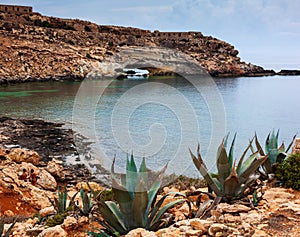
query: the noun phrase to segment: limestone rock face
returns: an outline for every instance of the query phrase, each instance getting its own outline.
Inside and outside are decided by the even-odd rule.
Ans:
[[[64,221],[62,225],[61,225],[63,229],[67,230],[74,229],[77,225],[77,220],[73,217],[67,216]]]
[[[48,162],[46,169],[51,175],[60,179],[60,180],[64,180],[65,178],[65,174],[64,169],[62,165],[62,161],[57,161],[59,160],[52,159],[52,160]]]
[[[142,228],[139,228],[135,229],[129,232],[126,236],[127,237],[157,237],[157,235],[153,232],[148,231]]]
[[[67,237],[68,235],[66,231],[59,225],[52,227],[46,229],[41,232],[39,236],[44,237]]]
[[[238,204],[228,205],[230,204],[224,203],[220,203],[217,208],[217,212],[218,211],[221,213],[225,212],[230,213],[236,213],[243,212],[247,212],[251,210],[252,209],[244,205]]]
[[[54,214],[55,212],[55,210],[53,206],[48,207],[44,208],[39,211],[40,215],[42,218],[51,214]]]
[[[23,201],[26,202],[37,209],[40,209],[51,206],[51,204],[48,198],[53,197],[53,193],[49,191],[45,190],[37,184],[37,186],[33,186],[29,181],[20,180],[19,177],[20,174],[24,168],[29,171],[33,169],[39,174],[40,169],[29,163],[24,163],[18,164],[12,161],[8,160],[0,163],[0,185],[5,186],[12,186],[14,191],[22,196]],[[49,182],[49,180],[49,179],[56,183],[53,177],[45,171],[45,173],[43,171],[42,174],[47,173],[47,176],[42,175],[40,181],[45,184],[49,183],[49,187],[54,187],[54,183]],[[24,190],[29,190],[30,195],[24,195]]]
[[[44,189],[46,190],[50,190],[55,191],[57,188],[57,184],[55,178],[48,172],[44,169],[41,169],[39,173],[38,172],[38,176],[37,185],[38,185]]]
[[[9,154],[6,156],[10,159],[15,162],[20,163],[24,162],[31,163],[34,165],[38,165],[39,163],[40,157],[38,153],[34,151],[30,150],[26,150],[21,148],[15,148],[11,149]]]
[[[130,28],[115,26],[102,26],[89,22],[77,20],[70,20],[44,16],[37,14],[19,16],[6,13],[0,13],[0,64],[6,66],[0,67],[0,83],[6,83],[11,80],[17,81],[32,80],[67,79],[72,79],[83,78],[92,70],[94,65],[115,54],[121,51],[123,47],[160,47],[172,49],[186,54],[192,57],[196,62],[207,70],[212,76],[227,76],[256,75],[266,72],[263,68],[249,63],[242,62],[238,56],[238,51],[231,45],[225,42],[210,36],[203,36],[201,32],[152,32],[135,28]],[[275,72],[268,72],[271,74]]]

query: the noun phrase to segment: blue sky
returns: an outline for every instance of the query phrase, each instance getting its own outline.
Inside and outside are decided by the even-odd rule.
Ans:
[[[283,68],[300,68],[300,19],[299,15],[300,7],[300,0],[143,0],[89,0],[85,1],[75,0],[4,0],[0,3],[11,4],[32,5],[34,10],[46,15],[67,18],[76,18],[88,20],[100,24],[119,25],[136,27],[145,29],[165,31],[200,31],[206,35],[211,35],[234,45],[240,52],[240,57],[245,61],[254,63],[265,67],[278,69]]]

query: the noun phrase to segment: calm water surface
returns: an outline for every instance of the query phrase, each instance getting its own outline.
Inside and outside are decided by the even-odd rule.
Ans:
[[[88,156],[101,161],[106,168],[111,164],[111,158],[116,154],[118,166],[123,167],[126,162],[121,161],[126,157],[125,152],[134,152],[134,144],[129,148],[132,143],[142,146],[151,144],[153,138],[160,142],[159,149],[150,155],[145,149],[145,154],[139,153],[139,156],[146,156],[148,167],[158,170],[169,160],[169,173],[185,174],[191,176],[199,176],[192,163],[188,153],[188,147],[195,151],[198,140],[200,142],[202,154],[206,154],[208,145],[212,142],[218,145],[223,137],[214,138],[211,142],[211,130],[212,126],[210,110],[215,104],[207,104],[198,91],[183,78],[169,78],[159,80],[134,80],[114,81],[108,86],[95,106],[89,106],[89,100],[93,100],[93,93],[85,97],[82,102],[82,110],[79,127],[81,131],[85,130],[88,136],[96,136],[92,140],[92,152]],[[280,128],[280,138],[288,143],[294,134],[300,131],[300,102],[300,77],[276,77],[238,78],[214,79],[224,103],[226,115],[226,121],[219,121],[225,124],[227,132],[238,133],[236,152],[237,157],[241,154],[242,148],[246,147],[249,139],[253,136],[255,131],[263,142],[269,131]],[[81,84],[77,82],[45,82],[41,83],[30,83],[0,87],[0,115],[31,118],[40,118],[56,122],[65,122],[67,126],[72,126],[72,115],[75,97]],[[194,110],[194,115],[200,128],[190,127],[182,138],[182,125],[186,122],[180,119],[189,120],[189,116],[178,117],[178,113],[185,114],[187,105],[180,100],[170,96],[168,89],[162,87],[159,96],[167,99],[165,104],[155,103],[155,92],[153,96],[153,100],[132,109],[129,115],[118,111],[116,122],[112,121],[114,110],[120,101],[124,102],[124,106],[129,108],[143,98],[143,93],[136,93],[132,101],[121,99],[129,90],[140,85],[145,85],[148,81],[162,83],[177,90]],[[116,138],[114,134],[123,133],[122,127],[128,121],[130,139],[125,149]],[[90,110],[95,110],[95,125],[84,122]],[[214,169],[215,154],[207,154],[206,158],[209,168]],[[179,153],[180,159],[173,160],[179,146],[187,147]],[[109,159],[105,161],[100,156],[97,149],[102,151]],[[168,106],[168,98],[172,99],[172,106]],[[152,129],[155,134],[148,133]],[[176,109],[172,109],[175,103]],[[92,130],[95,134],[89,134]],[[97,91],[97,87],[92,88]]]

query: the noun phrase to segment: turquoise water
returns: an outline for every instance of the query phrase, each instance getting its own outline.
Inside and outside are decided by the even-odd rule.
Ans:
[[[201,150],[208,164],[209,168],[214,169],[214,163],[216,147],[221,141],[223,135],[227,132],[238,133],[236,151],[237,157],[241,154],[242,148],[247,146],[248,141],[256,132],[263,142],[269,131],[273,129],[280,129],[280,138],[288,143],[295,133],[300,132],[300,102],[300,77],[286,77],[276,76],[274,77],[237,78],[214,79],[218,91],[203,84],[204,93],[212,95],[217,94],[221,96],[226,118],[221,120],[222,110],[218,118],[211,112],[220,105],[219,101],[207,101],[202,94],[183,78],[171,78],[156,80],[135,80],[113,81],[107,86],[100,85],[94,82],[90,82],[90,90],[79,101],[76,95],[82,83],[78,82],[51,82],[18,84],[0,88],[0,114],[15,117],[40,118],[56,122],[65,122],[68,127],[72,127],[74,103],[76,97],[78,109],[75,129],[89,138],[93,142],[92,151],[88,156],[98,161],[108,168],[115,154],[120,168],[124,167],[125,152],[132,152],[138,156],[146,156],[149,167],[156,170],[162,167],[165,163],[169,162],[168,172],[193,176],[199,175],[191,162],[188,151],[188,146],[195,152],[198,141],[201,145]],[[148,82],[159,84],[160,89],[153,93],[148,93],[153,89]],[[221,133],[213,137],[212,128],[216,123]],[[171,89],[177,90],[178,95],[174,96]],[[99,97],[100,90],[104,90],[103,95]],[[132,89],[136,89],[135,93],[129,93]],[[210,152],[208,148],[210,144],[212,148]],[[214,125],[211,120],[217,121]],[[147,101],[143,101],[146,97]]]

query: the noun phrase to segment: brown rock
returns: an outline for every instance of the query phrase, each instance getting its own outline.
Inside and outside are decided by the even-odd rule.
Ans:
[[[155,232],[148,231],[142,228],[139,228],[135,229],[131,231],[127,234],[124,236],[129,237],[157,237],[157,234],[156,236]]]
[[[289,193],[287,189],[281,188],[274,188],[266,190],[263,196],[263,198],[267,200],[268,204],[272,206],[273,205],[282,204],[286,203],[286,200],[292,199],[296,196],[293,194]]]
[[[64,221],[62,225],[60,226],[64,229],[67,230],[71,230],[76,228],[78,223],[77,221],[74,217],[68,216],[67,216]]]
[[[67,237],[68,235],[66,231],[59,225],[56,226],[52,227],[50,227],[48,228],[43,230],[40,234],[39,236],[46,237]]]
[[[57,161],[59,160],[52,159],[52,160],[48,162],[46,169],[52,176],[57,177],[61,180],[64,180],[65,176],[65,174],[64,169],[62,165],[62,161]]]
[[[5,216],[15,216],[14,212],[10,210],[6,210],[4,213]]]
[[[251,236],[254,237],[269,237],[270,235],[265,232],[266,231],[260,230],[255,230],[255,233]]]
[[[11,149],[9,154],[7,156],[9,159],[18,163],[26,162],[27,163],[31,163],[34,165],[38,165],[39,163],[40,157],[38,153],[34,151],[22,149],[20,148],[14,148],[12,149]]]
[[[51,207],[47,207],[40,210],[39,213],[42,218],[51,214],[54,214],[55,212],[55,210],[53,206],[49,206]]]
[[[192,219],[191,221],[190,219],[190,224],[193,229],[196,230],[202,231],[202,233],[206,231],[207,231],[207,227],[206,229],[205,227],[199,219]]]
[[[232,204],[232,205],[225,203],[221,203],[218,205],[216,210],[221,213],[227,212],[228,213],[232,213],[247,212],[251,210],[252,209],[244,205],[238,204]]]
[[[57,184],[55,178],[49,173],[46,170],[42,169],[41,169],[38,174],[38,176],[37,185],[38,185],[44,189],[46,190],[50,190],[55,191],[57,188]]]
[[[211,236],[215,236],[216,234],[216,233],[225,231],[225,229],[226,231],[228,227],[226,225],[217,223],[215,223],[211,225],[208,231],[208,234]]]

